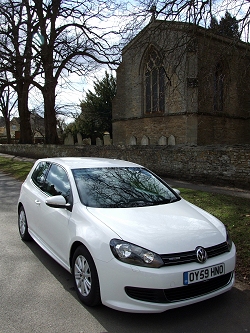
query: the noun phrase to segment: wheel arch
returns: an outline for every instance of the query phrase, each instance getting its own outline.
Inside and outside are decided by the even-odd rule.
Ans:
[[[19,213],[20,208],[24,206],[23,205],[21,202],[18,202],[18,207],[17,205],[18,211]]]
[[[71,272],[72,272],[72,261],[74,254],[76,250],[79,246],[83,246],[90,254],[91,255],[90,251],[88,249],[83,243],[79,241],[75,241],[72,245],[70,251],[69,260]]]

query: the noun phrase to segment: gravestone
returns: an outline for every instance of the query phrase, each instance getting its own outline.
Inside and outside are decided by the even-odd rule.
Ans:
[[[148,137],[144,135],[142,138],[141,143],[141,145],[149,145],[149,138]]]
[[[172,135],[170,135],[168,139],[168,145],[176,145],[176,141],[174,136]]]
[[[158,142],[158,145],[167,145],[167,138],[165,136],[161,136]]]
[[[81,133],[77,133],[77,143],[78,145],[82,145],[83,143],[82,137]]]
[[[103,137],[104,145],[111,145],[112,141],[111,142],[110,134],[107,132],[105,132]]]
[[[136,145],[137,144],[137,140],[135,136],[131,136],[129,141],[129,145]]]
[[[97,137],[96,140],[96,145],[99,146],[103,146],[103,140],[101,138]]]
[[[64,145],[74,145],[74,138],[72,134],[73,133],[68,133],[68,134],[64,140]]]

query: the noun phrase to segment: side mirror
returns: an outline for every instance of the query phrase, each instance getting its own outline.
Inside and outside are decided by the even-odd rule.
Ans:
[[[174,192],[178,194],[179,196],[180,194],[180,190],[173,188]]]
[[[47,198],[45,202],[49,207],[56,208],[64,208],[70,211],[72,211],[72,206],[71,204],[66,202],[65,198],[61,195],[58,195],[54,196]]]

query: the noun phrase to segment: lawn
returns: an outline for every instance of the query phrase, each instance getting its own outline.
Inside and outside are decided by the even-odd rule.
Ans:
[[[228,228],[237,249],[237,263],[236,276],[239,281],[250,283],[250,208],[250,199],[242,198],[234,196],[198,191],[187,189],[180,189],[182,197],[196,205],[212,214],[222,221]]]
[[[250,240],[249,236],[250,230],[250,199],[243,198],[221,194],[209,193],[210,192],[197,191],[189,189],[179,188],[181,192],[181,196],[185,199],[216,216],[218,218],[227,226],[231,234],[233,240],[237,248],[237,263],[236,276],[238,280],[250,284]],[[16,159],[4,157],[0,156],[0,170],[12,176],[21,181],[25,179],[26,176],[33,164],[32,162],[21,161]]]
[[[21,161],[15,158],[9,158],[0,156],[0,170],[12,176],[18,180],[19,180],[23,181],[26,177],[33,164],[32,162]]]

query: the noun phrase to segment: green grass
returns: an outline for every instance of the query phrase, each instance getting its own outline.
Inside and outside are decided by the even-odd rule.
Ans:
[[[250,236],[249,238],[250,230],[250,199],[220,194],[216,194],[188,189],[180,188],[181,196],[185,199],[205,210],[212,214],[222,221],[228,228],[231,234],[231,236],[237,248],[237,264],[236,275],[238,280],[249,283],[250,285]],[[17,160],[16,158],[0,157],[0,170],[10,175],[19,180],[23,181],[34,163]]]
[[[236,275],[239,280],[250,283],[250,211],[250,199],[220,194],[198,191],[187,189],[180,189],[182,197],[212,214],[222,221],[228,228],[237,249],[237,264]]]
[[[15,158],[9,158],[1,157],[0,155],[0,170],[12,176],[18,180],[23,181],[26,177],[28,173],[33,165],[33,163],[31,162],[22,161],[18,160]]]

